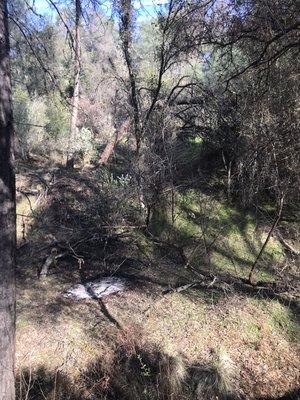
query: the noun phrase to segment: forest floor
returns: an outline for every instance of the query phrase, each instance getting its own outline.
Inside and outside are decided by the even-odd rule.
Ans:
[[[255,287],[242,282],[239,278],[246,278],[271,224],[266,212],[254,215],[231,207],[219,198],[190,185],[177,192],[173,218],[156,220],[155,236],[138,227],[144,223],[131,215],[133,193],[123,204],[124,176],[116,182],[93,169],[85,169],[68,172],[60,166],[39,161],[30,165],[19,162],[17,181],[18,266],[17,271],[17,365],[19,399],[145,400],[214,399],[230,398],[253,399],[298,399],[300,383],[299,334],[299,272],[296,259],[288,258],[275,235],[271,240],[256,272],[256,279],[261,282]],[[99,300],[76,301],[63,297],[67,289],[84,278],[110,275],[130,277],[132,284],[124,292]],[[54,247],[60,256],[43,279],[38,279],[38,272]],[[195,285],[180,292],[175,289],[190,283]],[[120,209],[127,218],[119,217]]]

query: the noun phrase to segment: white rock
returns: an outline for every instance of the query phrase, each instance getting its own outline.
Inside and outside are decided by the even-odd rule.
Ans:
[[[114,277],[107,277],[109,278],[104,278],[96,280],[92,282],[87,282],[84,284],[78,284],[70,288],[65,295],[65,297],[71,298],[79,300],[83,299],[94,298],[100,299],[110,294],[116,293],[124,290],[128,284],[128,280],[124,278]]]

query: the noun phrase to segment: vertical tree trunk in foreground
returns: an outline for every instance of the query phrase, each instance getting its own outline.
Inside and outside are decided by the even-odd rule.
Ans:
[[[14,166],[13,143],[13,119],[11,97],[9,50],[8,21],[7,8],[7,0],[0,1],[0,400],[15,400],[14,367],[15,339],[15,263],[14,259],[15,241],[15,189]]]
[[[75,21],[75,42],[74,44],[75,48],[75,52],[74,59],[75,57],[74,80],[74,88],[72,102],[71,120],[70,125],[70,130],[69,145],[67,159],[67,168],[73,169],[74,165],[74,152],[73,147],[76,139],[78,115],[79,101],[80,77],[80,69],[81,65],[80,54],[80,27],[81,5],[81,0],[75,0],[75,14],[76,12]]]

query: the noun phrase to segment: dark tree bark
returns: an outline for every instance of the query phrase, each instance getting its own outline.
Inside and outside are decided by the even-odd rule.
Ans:
[[[7,0],[0,1],[0,400],[15,400],[14,373],[15,333],[15,262],[14,255],[16,238],[15,207],[15,189],[13,139],[13,120],[11,95],[8,24],[7,5]]]
[[[133,111],[133,121],[134,133],[136,144],[136,154],[138,158],[140,151],[142,138],[140,115],[140,108],[138,98],[138,90],[136,80],[136,73],[133,59],[132,58],[131,51],[133,39],[133,27],[134,15],[133,0],[121,0],[119,5],[120,7],[119,11],[120,15],[120,34],[122,42],[122,47],[125,60],[128,72],[130,88],[129,101]]]
[[[66,163],[67,168],[73,169],[74,165],[74,152],[72,148],[76,139],[79,102],[80,76],[81,63],[80,56],[80,28],[81,6],[81,0],[75,0],[75,42],[74,55],[75,59],[74,76],[74,90],[72,100],[72,109],[70,126],[69,149],[68,148],[67,165]]]

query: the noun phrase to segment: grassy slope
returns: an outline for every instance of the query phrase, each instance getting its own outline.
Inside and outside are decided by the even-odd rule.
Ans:
[[[213,263],[215,269],[223,272],[227,271],[238,276],[242,276],[246,278],[249,272],[249,268],[254,261],[263,243],[268,232],[266,227],[252,215],[237,210],[226,204],[214,199],[210,196],[198,193],[194,190],[188,190],[181,198],[176,225],[179,231],[184,233],[188,242],[193,236],[200,237],[206,236],[207,243],[213,243],[210,249],[211,253],[211,263]],[[279,242],[272,237],[261,260],[260,267],[257,273],[257,279],[264,280],[272,279],[272,263],[281,263],[284,259],[284,255],[283,250]]]
[[[206,374],[214,372],[223,379],[212,378],[217,391],[240,394],[244,399],[265,396],[278,396],[299,386],[299,360],[297,353],[299,342],[297,320],[292,310],[278,301],[246,293],[236,293],[226,286],[221,290],[191,290],[162,296],[162,290],[169,285],[190,281],[193,277],[183,266],[177,255],[155,244],[141,233],[134,232],[130,241],[138,243],[134,251],[125,240],[123,256],[146,261],[134,272],[146,279],[124,293],[105,299],[105,313],[96,301],[78,302],[62,299],[62,294],[74,281],[78,281],[78,269],[75,260],[60,261],[45,281],[37,281],[35,269],[43,261],[25,250],[20,259],[18,287],[17,358],[20,398],[45,399],[186,399],[200,398],[213,399],[208,387],[201,389],[200,381],[209,386]],[[163,238],[181,247],[193,268],[207,270],[215,274],[224,272],[245,277],[266,234],[266,225],[251,215],[245,215],[210,196],[193,189],[178,193],[174,226],[167,216],[157,222],[156,230],[161,229]],[[27,223],[27,236],[32,243],[40,244],[48,241],[46,221],[54,221],[49,203],[56,199],[53,193],[38,203],[36,212],[43,222],[32,227]],[[279,243],[273,238],[257,272],[257,279],[270,280],[283,264],[283,252]],[[67,177],[70,186],[64,190],[63,197],[77,216],[87,213],[81,202],[75,200],[73,189],[78,193],[84,190],[84,184],[72,177]],[[35,188],[39,182],[28,179],[28,171],[20,174],[19,184]],[[62,229],[53,229],[50,238],[68,235],[67,226],[58,221]],[[17,209],[20,214],[31,213],[25,198],[20,198]],[[102,260],[93,260],[93,268],[101,272],[108,272]],[[97,186],[97,176],[91,172],[86,177]],[[86,269],[92,261],[87,256]],[[60,198],[60,209],[65,206]],[[121,329],[112,321],[118,321]],[[18,220],[19,230],[23,226]],[[207,393],[201,397],[202,389]]]

